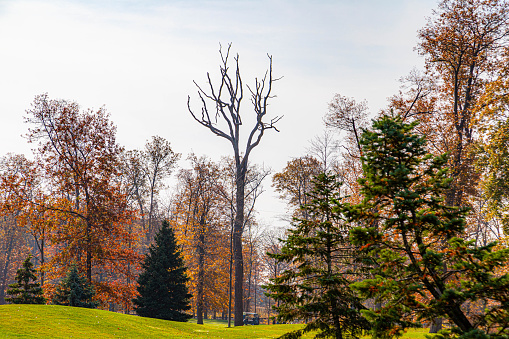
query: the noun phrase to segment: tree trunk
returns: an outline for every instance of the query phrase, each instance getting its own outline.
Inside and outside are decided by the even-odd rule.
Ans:
[[[233,224],[231,224],[230,239],[230,251],[229,272],[229,288],[228,293],[229,291],[228,304],[228,315],[227,313],[228,321],[228,327],[231,327],[231,320],[232,300],[232,283],[233,263]]]
[[[153,241],[154,237],[154,227],[153,223],[154,205],[154,195],[155,185],[156,175],[154,172],[154,175],[151,181],[150,188],[150,202],[148,220],[148,224],[147,243],[147,247]]]
[[[443,318],[434,318],[431,324],[429,333],[438,333],[438,331],[442,329],[442,326]]]
[[[258,312],[257,311],[257,271],[255,268],[254,285],[254,313]]]
[[[339,315],[335,314],[333,316],[333,320],[335,327],[335,339],[343,339],[342,334],[342,330],[341,325],[339,319]],[[334,310],[336,307],[336,303],[334,300],[332,306]]]
[[[198,270],[197,293],[197,324],[203,324],[204,298],[203,292],[204,278],[204,237],[203,232],[200,232],[199,238],[198,251]]]
[[[267,297],[268,306],[267,311],[267,325],[270,325],[270,320],[271,310],[271,306],[270,297]]]
[[[234,223],[233,242],[234,265],[235,269],[234,296],[234,326],[243,326],[243,284],[244,272],[242,246],[242,235],[244,219],[244,195],[245,177],[247,162],[242,161],[242,163],[238,165],[236,172],[236,214]]]
[[[457,190],[454,185],[456,184],[454,182],[453,185],[448,191],[446,195],[445,201],[448,206],[458,206],[457,203]],[[443,318],[434,318],[431,323],[429,333],[438,333],[442,328],[443,322]],[[442,249],[446,247],[447,243],[445,239],[441,239],[441,247]],[[444,262],[443,270],[444,268],[444,272],[447,271],[447,266]],[[457,175],[453,173],[453,178],[454,176],[457,180]]]
[[[5,294],[7,287],[7,278],[8,270],[11,259],[12,250],[12,246],[11,246],[13,241],[11,237],[9,243],[8,250],[7,251],[3,269],[2,270],[2,275],[0,283],[0,305],[5,304]]]
[[[41,248],[40,252],[41,258],[41,265],[42,267],[45,263],[44,249],[45,243],[45,235],[43,231],[43,236],[41,242]],[[41,274],[40,278],[41,282],[41,287],[44,287],[45,279],[45,274],[44,270],[41,270],[40,274]]]
[[[244,274],[243,265],[242,244],[241,235],[241,231],[235,228],[233,241],[234,253],[235,278],[234,285],[234,326],[243,326],[243,272]]]
[[[91,241],[91,237],[90,233],[91,231],[91,227],[89,222],[87,222],[86,237],[87,244],[86,245],[86,274],[88,282],[91,283],[92,281],[92,258]]]
[[[251,289],[252,269],[252,245],[251,243],[250,253],[251,259],[249,263],[248,278],[247,277],[248,283],[248,287],[246,299],[245,308],[245,312],[249,312],[250,311],[251,295]]]

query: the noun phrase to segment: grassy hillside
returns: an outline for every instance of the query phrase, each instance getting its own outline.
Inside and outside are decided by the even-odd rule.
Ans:
[[[298,328],[302,325],[264,325],[227,328],[225,322],[211,321],[202,326],[191,322],[187,323],[174,322],[140,317],[99,310],[49,305],[1,305],[0,310],[0,339],[9,338],[120,338],[205,338],[209,339],[222,338],[244,339],[249,338],[276,338],[284,333]],[[427,330],[420,330],[408,333],[402,338],[411,339],[423,339]]]
[[[219,338],[275,338],[288,331],[299,327],[301,325],[270,325],[248,326],[233,328],[227,328],[224,323],[214,322],[202,325],[175,322],[139,317],[100,310],[48,305],[1,305],[0,310],[0,338],[129,338],[206,338],[210,339]]]

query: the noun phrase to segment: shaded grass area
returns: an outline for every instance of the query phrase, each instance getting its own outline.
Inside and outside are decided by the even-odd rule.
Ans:
[[[100,310],[48,305],[1,305],[0,310],[0,338],[116,338],[206,338],[211,339],[222,338],[245,339],[254,338],[259,339],[276,338],[287,332],[299,329],[303,325],[268,325],[248,326],[227,328],[227,321],[217,320],[205,320],[205,325],[197,325],[195,320],[185,323],[146,318]],[[425,339],[428,329],[409,330],[403,337],[405,339]],[[315,335],[310,334],[302,338],[311,338]]]

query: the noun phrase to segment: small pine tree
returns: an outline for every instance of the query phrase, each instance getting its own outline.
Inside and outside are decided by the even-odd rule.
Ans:
[[[161,229],[155,238],[155,244],[151,245],[148,253],[142,265],[144,272],[139,275],[138,282],[138,288],[139,296],[133,300],[137,314],[144,317],[147,317],[186,322],[192,316],[184,312],[190,309],[189,303],[191,296],[188,292],[186,284],[189,278],[185,274],[186,269],[179,249],[177,245],[173,231],[169,226],[168,222],[164,221]]]
[[[279,261],[290,264],[290,268],[284,271],[279,277],[272,279],[267,288],[270,296],[281,303],[275,308],[278,312],[278,320],[285,322],[296,320],[308,320],[303,329],[285,334],[282,338],[298,338],[307,332],[317,331],[316,338],[359,338],[370,326],[358,310],[365,308],[349,287],[351,282],[347,276],[352,267],[349,262],[352,258],[352,249],[348,241],[348,225],[344,220],[342,214],[343,207],[339,193],[340,185],[335,176],[322,173],[313,180],[314,189],[310,194],[311,202],[301,207],[310,218],[304,219],[294,219],[296,222],[282,248],[280,254],[267,254]]]
[[[93,287],[84,276],[79,274],[77,267],[73,265],[66,276],[57,287],[56,292],[51,303],[59,305],[88,308],[96,308],[98,304],[97,302],[92,300],[95,295],[95,291]]]
[[[33,282],[37,280],[31,259],[31,254],[23,263],[22,268],[18,269],[16,275],[15,280],[18,282],[8,285],[10,289],[7,290],[7,294],[12,296],[4,299],[14,304],[43,304],[47,301],[43,296],[43,291],[39,283]]]

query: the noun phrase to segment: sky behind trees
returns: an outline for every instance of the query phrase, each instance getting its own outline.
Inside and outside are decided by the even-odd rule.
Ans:
[[[303,1],[281,0],[242,1],[228,0],[206,1],[119,0],[109,1],[44,1],[0,0],[0,116],[0,156],[9,152],[29,154],[31,146],[20,136],[28,131],[22,118],[36,95],[47,92],[52,99],[76,100],[83,108],[98,108],[105,105],[118,129],[118,142],[128,149],[142,148],[151,135],[159,135],[170,141],[174,150],[185,156],[192,151],[199,155],[205,154],[218,161],[221,155],[231,155],[231,146],[194,122],[187,110],[187,96],[191,95],[195,110],[200,108],[193,80],[202,85],[206,83],[206,71],[218,80],[219,44],[233,43],[232,52],[240,54],[240,68],[245,84],[253,84],[255,76],[262,77],[268,66],[267,52],[273,56],[274,76],[284,78],[275,83],[273,90],[277,97],[271,101],[269,116],[284,116],[279,125],[280,133],[268,132],[252,155],[252,161],[280,171],[288,161],[305,153],[310,139],[323,132],[322,118],[330,101],[335,93],[367,101],[372,113],[386,106],[386,98],[396,93],[400,85],[398,79],[408,74],[413,67],[421,67],[423,61],[413,49],[417,41],[417,30],[423,26],[437,4],[436,0],[369,0]],[[262,224],[282,224],[276,219],[285,212],[284,204],[278,201],[267,179],[265,186],[267,190],[258,203]],[[245,117],[252,112],[246,96],[243,106]]]

